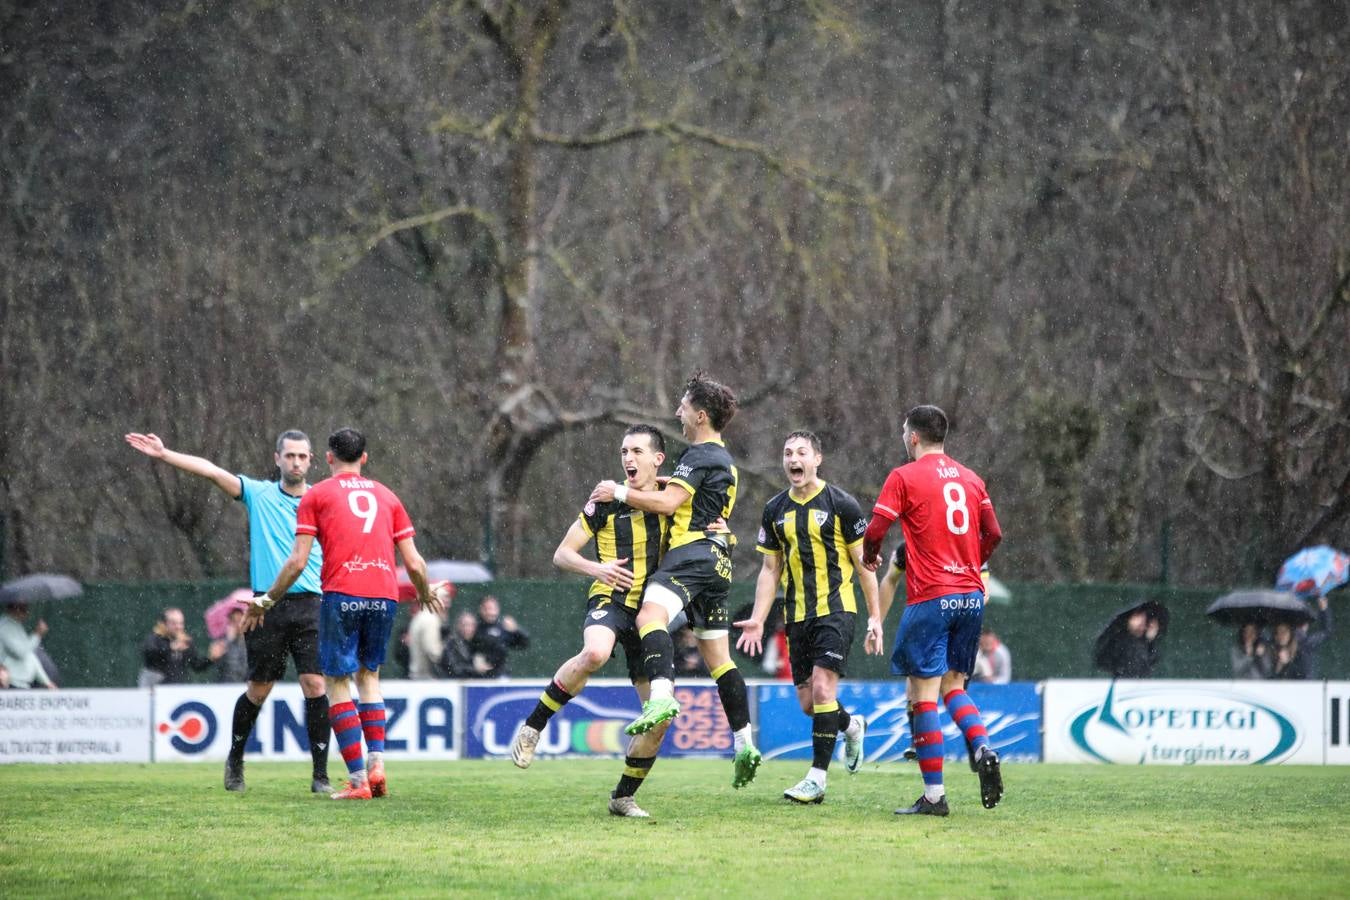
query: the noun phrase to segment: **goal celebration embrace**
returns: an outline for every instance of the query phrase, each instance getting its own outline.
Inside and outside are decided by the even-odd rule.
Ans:
[[[1002,534],[983,480],[947,453],[948,417],[934,405],[914,405],[899,423],[903,446],[876,466],[884,485],[870,506],[825,476],[828,449],[816,430],[795,426],[783,429],[777,493],[751,515],[737,508],[743,470],[724,437],[740,408],[734,388],[699,370],[684,383],[671,420],[634,423],[615,433],[617,456],[594,469],[595,484],[570,522],[560,522],[554,566],[589,580],[549,602],[575,610],[575,647],[512,730],[508,757],[527,779],[561,712],[585,699],[588,681],[612,659],[620,659],[642,709],[622,730],[617,782],[596,789],[610,815],[641,819],[661,815],[659,800],[638,801],[639,790],[661,771],[656,764],[683,712],[677,684],[693,672],[712,680],[731,761],[729,782],[734,789],[760,790],[764,757],[756,739],[750,688],[731,650],[760,661],[779,648],[801,717],[792,727],[810,744],[810,765],[799,781],[770,786],[786,805],[818,805],[851,789],[828,779],[837,756],[848,778],[866,777],[868,717],[843,700],[852,658],[889,655],[890,672],[902,679],[922,796],[895,809],[898,815],[948,816],[938,702],[945,704],[968,749],[984,807],[997,807],[1004,794],[1001,761],[965,684],[975,671],[985,600],[984,572]],[[381,681],[398,611],[400,561],[415,604],[437,618],[419,619],[419,629],[445,622],[454,588],[431,580],[415,541],[416,498],[408,506],[390,487],[364,473],[373,455],[362,432],[346,426],[329,435],[324,454],[330,477],[308,483],[313,454],[304,431],[284,430],[275,447],[280,485],[231,474],[207,460],[170,451],[152,434],[127,434],[127,443],[144,454],[211,481],[248,509],[253,595],[242,621],[252,675],[236,706],[223,784],[228,791],[245,791],[244,755],[262,704],[291,654],[300,673],[313,760],[311,791],[342,801],[372,801],[399,795],[385,761],[387,711]],[[903,536],[893,555],[905,581],[904,611],[889,641],[884,624],[896,589],[878,587],[884,540],[897,521]],[[759,562],[752,603],[735,617],[728,608],[737,552],[751,548]],[[348,783],[338,791],[327,783],[330,737],[347,769]],[[446,626],[446,647],[472,657],[477,638]],[[491,627],[522,633],[509,615]],[[439,665],[419,647],[424,674]]]

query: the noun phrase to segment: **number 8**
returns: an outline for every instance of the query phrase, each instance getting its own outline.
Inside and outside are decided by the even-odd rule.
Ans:
[[[965,504],[966,500],[965,491],[961,484],[954,482],[946,482],[943,488],[943,494],[947,504],[946,513],[946,523],[950,532],[957,535],[962,535],[968,532],[970,526],[969,513]],[[957,517],[959,513],[959,525]]]
[[[363,490],[351,491],[348,497],[349,506],[353,514],[364,521],[363,533],[371,533],[374,525],[378,509],[378,505],[375,495],[371,492]]]

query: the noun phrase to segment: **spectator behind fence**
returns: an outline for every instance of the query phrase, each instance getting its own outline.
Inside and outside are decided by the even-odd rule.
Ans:
[[[1267,677],[1272,660],[1268,643],[1257,624],[1249,622],[1240,626],[1235,636],[1234,644],[1230,649],[1230,656],[1233,679],[1262,679]]]
[[[478,619],[478,634],[491,667],[485,677],[492,678],[504,678],[510,675],[508,660],[508,651],[526,649],[529,644],[529,636],[511,615],[502,615],[500,604],[495,596],[487,595],[480,601]]]
[[[981,633],[973,672],[970,680],[974,682],[996,684],[1008,684],[1011,680],[1011,653],[992,629],[986,629]]]
[[[674,636],[675,650],[675,668],[677,675],[683,675],[691,677],[706,677],[709,673],[701,654],[697,636],[691,628],[685,626]]]
[[[1140,608],[1130,613],[1124,628],[1111,635],[1100,660],[1102,666],[1115,678],[1127,678],[1140,679],[1150,677],[1159,657],[1158,639],[1160,631],[1160,622]]]
[[[1333,633],[1333,623],[1327,597],[1323,595],[1310,603],[1315,615],[1316,630],[1311,629],[1308,623],[1299,626],[1295,633],[1307,680],[1321,680],[1320,656],[1322,645]]]
[[[25,624],[29,614],[28,604],[20,601],[14,601],[7,604],[4,614],[0,618],[0,664],[8,670],[10,686],[23,689],[38,687],[53,689],[57,686],[48,676],[42,665],[37,653],[42,639],[49,629],[45,621],[39,620],[31,634],[26,631]]]
[[[188,670],[201,671],[210,667],[226,651],[222,643],[212,646],[209,657],[201,657],[192,645],[192,637],[186,632],[183,612],[176,608],[166,608],[161,614],[160,619],[142,645],[143,666],[137,681],[139,687],[149,687],[160,684],[175,684],[186,683]]]
[[[211,644],[213,658],[218,647],[222,652],[216,660],[215,680],[220,683],[241,683],[247,680],[249,672],[246,641],[240,626],[245,612],[242,608],[234,608],[229,611],[223,638]]]
[[[440,669],[444,677],[462,679],[486,678],[493,667],[484,649],[496,649],[496,645],[485,642],[479,633],[477,616],[473,612],[465,610],[456,617],[454,629],[446,638],[441,659]]]
[[[447,676],[442,666],[448,635],[449,603],[434,611],[424,608],[418,611],[411,619],[406,636],[408,657],[407,670],[409,679],[426,680]]]
[[[1278,680],[1305,680],[1309,679],[1308,656],[1300,645],[1297,630],[1291,625],[1281,622],[1273,626],[1270,653],[1272,657],[1268,678]]]

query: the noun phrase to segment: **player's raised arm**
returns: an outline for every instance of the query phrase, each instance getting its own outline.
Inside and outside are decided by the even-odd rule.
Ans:
[[[781,552],[765,552],[761,550],[763,554],[761,570],[757,578],[754,604],[750,618],[735,622],[735,626],[741,629],[741,633],[737,640],[736,648],[748,654],[759,654],[762,649],[764,623],[772,606],[781,576],[783,565],[783,556]]]
[[[667,516],[672,515],[692,494],[680,484],[671,480],[663,490],[647,491],[632,489],[611,480],[598,482],[590,497],[590,502],[609,502],[616,499],[635,509]]]
[[[205,458],[181,453],[168,449],[156,434],[127,433],[125,437],[126,442],[134,448],[152,458],[161,460],[179,469],[212,481],[225,493],[235,500],[242,495],[242,485],[238,477]]]
[[[552,556],[554,565],[562,570],[595,578],[610,586],[625,590],[631,589],[634,581],[634,573],[623,564],[629,561],[625,556],[603,564],[586,558],[580,552],[591,539],[581,518],[577,518],[572,524]]]

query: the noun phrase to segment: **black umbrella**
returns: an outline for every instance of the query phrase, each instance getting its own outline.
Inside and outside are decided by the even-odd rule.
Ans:
[[[0,586],[0,605],[62,599],[78,596],[82,594],[82,588],[76,580],[67,576],[51,574],[32,574],[12,580]]]
[[[1147,617],[1158,622],[1158,639],[1165,635],[1170,619],[1170,613],[1166,606],[1156,601],[1148,600],[1122,609],[1116,612],[1094,641],[1094,663],[1098,668],[1111,669],[1111,651],[1116,639],[1128,630],[1128,621],[1137,612],[1143,611]]]
[[[1207,616],[1217,624],[1236,626],[1251,623],[1263,626],[1284,623],[1294,626],[1311,621],[1314,616],[1308,604],[1290,592],[1255,589],[1230,593],[1215,600],[1206,611]]]

